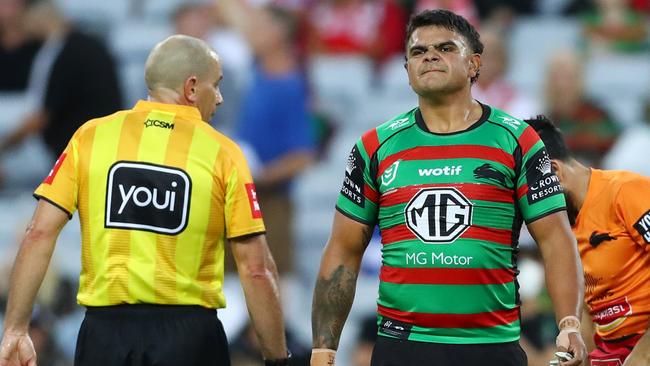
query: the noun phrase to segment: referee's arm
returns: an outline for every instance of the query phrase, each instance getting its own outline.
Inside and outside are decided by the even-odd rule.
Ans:
[[[263,233],[229,239],[236,264],[251,320],[259,341],[262,354],[266,360],[275,360],[287,358],[287,351],[283,315],[280,300],[277,269]]]
[[[69,217],[67,213],[45,200],[39,200],[36,210],[23,238],[14,265],[11,276],[9,297],[4,326],[5,330],[0,348],[0,366],[14,365],[13,361],[18,361],[17,365],[26,365],[30,366],[36,364],[36,356],[33,345],[28,334],[30,319],[35,298],[48,268],[58,235],[63,227],[68,222]]]

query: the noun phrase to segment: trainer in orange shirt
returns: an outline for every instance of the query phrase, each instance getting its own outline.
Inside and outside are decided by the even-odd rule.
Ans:
[[[150,100],[138,102],[135,108],[86,122],[73,136],[52,170],[35,192],[39,202],[20,249],[14,266],[0,352],[0,366],[36,365],[36,354],[27,330],[34,300],[48,266],[59,232],[74,212],[78,210],[82,236],[82,266],[77,301],[88,309],[77,342],[75,366],[157,365],[162,366],[207,365],[230,365],[226,338],[215,309],[226,306],[222,289],[225,239],[230,241],[252,322],[257,334],[266,365],[287,365],[288,361],[282,314],[277,287],[278,274],[264,237],[264,225],[251,175],[242,152],[236,144],[207,124],[222,99],[219,89],[222,73],[218,57],[205,42],[186,36],[172,36],[155,47],[147,60],[145,74]]]
[[[554,168],[564,188],[570,218],[577,241],[585,275],[585,301],[594,324],[595,332],[594,339],[596,348],[590,354],[591,366],[650,366],[650,264],[650,178],[626,171],[610,171],[588,168],[572,158],[561,133],[544,115],[534,119],[526,121],[537,131],[546,146]]]

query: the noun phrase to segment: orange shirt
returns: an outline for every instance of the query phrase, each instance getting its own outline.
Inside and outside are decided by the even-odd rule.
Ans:
[[[577,240],[585,276],[585,299],[598,335],[607,341],[632,334],[644,333],[649,324],[650,312],[650,178],[624,171],[605,171],[593,169],[584,203],[579,213],[573,230]]]

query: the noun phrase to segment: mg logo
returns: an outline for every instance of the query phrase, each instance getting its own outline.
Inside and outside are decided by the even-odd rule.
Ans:
[[[419,191],[410,201],[405,209],[405,220],[408,227],[418,238],[427,243],[451,243],[470,227],[472,219],[472,204],[458,189],[451,188],[429,188]]]

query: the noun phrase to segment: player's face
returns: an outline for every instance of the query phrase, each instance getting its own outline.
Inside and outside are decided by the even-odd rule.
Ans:
[[[212,70],[206,78],[198,83],[197,90],[197,106],[200,111],[204,121],[209,122],[212,118],[218,105],[220,105],[223,101],[219,86],[221,80],[223,76],[220,64],[215,53],[214,58],[214,64],[211,70]]]
[[[476,75],[480,61],[480,56],[473,53],[464,37],[446,28],[435,26],[417,28],[412,34],[407,45],[407,61],[406,66],[410,85],[417,94],[424,97],[444,93],[449,93],[470,87],[470,78]]]

